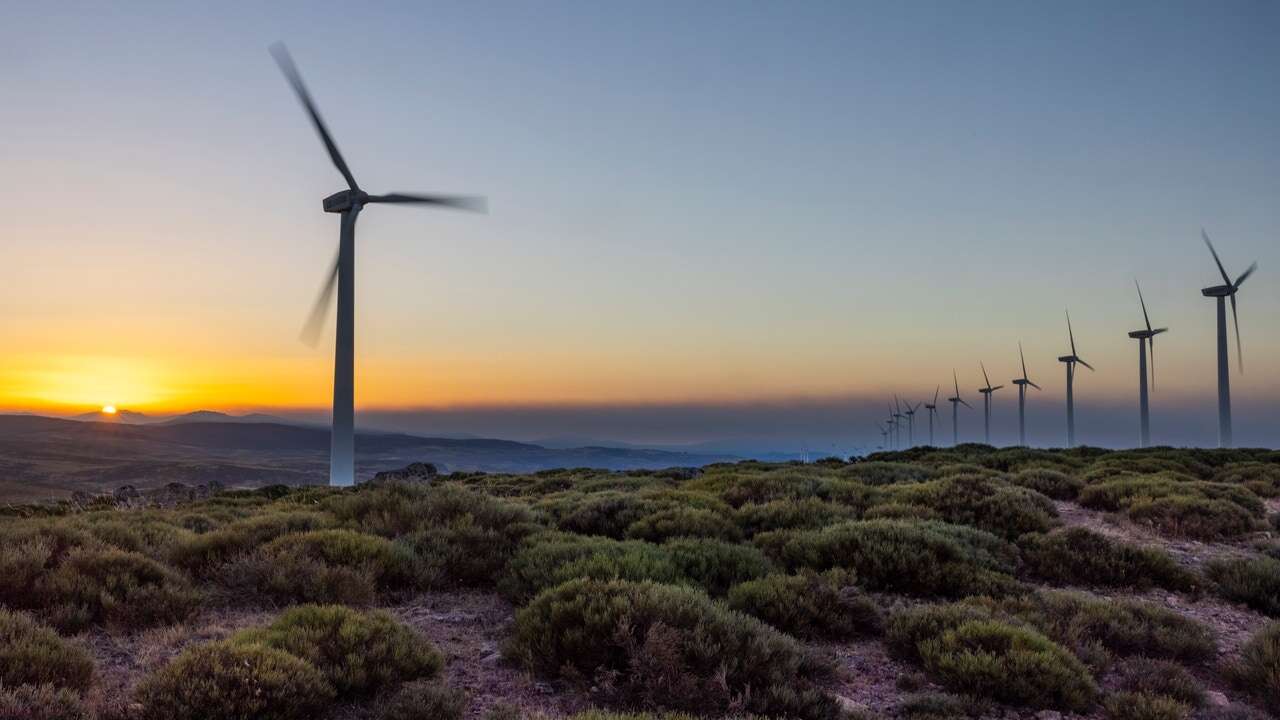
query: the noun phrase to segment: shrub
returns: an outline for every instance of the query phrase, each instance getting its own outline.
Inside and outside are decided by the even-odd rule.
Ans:
[[[711,539],[695,538],[685,538],[667,542],[660,547],[671,559],[675,567],[682,576],[699,585],[712,595],[724,595],[732,585],[764,576],[773,568],[766,556],[757,548],[747,545],[733,544]]]
[[[932,472],[925,466],[916,464],[878,461],[870,461],[851,464],[843,468],[840,473],[842,477],[851,478],[870,485],[885,485],[901,483],[911,483],[922,482],[931,478]]]
[[[736,521],[740,529],[748,536],[765,531],[783,529],[817,529],[841,520],[855,519],[857,512],[848,507],[814,498],[776,500],[761,504],[749,503],[738,508],[735,514]]]
[[[728,603],[731,608],[757,618],[783,631],[801,637],[815,639],[838,639],[847,638],[861,632],[877,631],[881,624],[879,612],[874,603],[854,590],[852,572],[833,570],[823,574],[806,571],[796,575],[773,575],[735,585],[729,592]]]
[[[205,577],[222,564],[239,555],[247,553],[272,540],[288,533],[309,531],[333,525],[333,518],[314,512],[295,511],[270,513],[238,521],[217,530],[193,537],[175,547],[171,554],[171,561],[199,577]]]
[[[1010,481],[1017,485],[1040,493],[1050,498],[1061,500],[1072,500],[1076,498],[1085,484],[1082,480],[1064,472],[1042,467],[1034,467],[1022,470],[1009,477]]]
[[[891,652],[902,659],[920,663],[919,646],[923,641],[936,637],[967,622],[978,620],[988,620],[994,617],[992,610],[989,606],[963,602],[937,605],[923,605],[891,615],[886,628],[886,642]]]
[[[1273,709],[1280,706],[1280,622],[1272,622],[1260,630],[1242,649],[1240,661],[1229,668],[1231,677],[1240,687],[1249,691],[1264,705]]]
[[[1136,500],[1129,505],[1127,512],[1128,517],[1136,522],[1148,524],[1167,534],[1205,540],[1237,536],[1254,530],[1257,525],[1256,517],[1238,505],[1227,501],[1180,496]]]
[[[1218,470],[1213,477],[1213,481],[1223,483],[1242,485],[1261,497],[1273,497],[1280,496],[1280,466],[1271,463],[1253,462],[1229,463]]]
[[[378,720],[461,720],[466,708],[466,697],[462,692],[439,683],[418,681],[406,684],[393,693],[380,704],[377,715]]]
[[[89,720],[90,716],[75,692],[46,685],[19,685],[15,687],[0,686],[0,720]]]
[[[0,688],[17,685],[50,685],[56,688],[83,690],[91,684],[94,670],[93,662],[85,651],[66,642],[50,629],[39,624],[27,614],[0,609]]]
[[[906,696],[898,706],[896,716],[908,720],[953,720],[959,718],[980,716],[986,705],[975,699],[942,693],[931,692]]]
[[[1097,585],[1111,587],[1128,587],[1143,591],[1153,586],[1173,590],[1193,590],[1196,586],[1196,576],[1178,565],[1169,555],[1161,550],[1119,543],[1103,535],[1081,527],[1074,527],[1055,531],[1046,535],[1035,534],[1024,536],[1020,542],[1024,564],[1028,572],[1045,581],[1063,584]]]
[[[686,582],[684,576],[669,553],[652,544],[638,541],[620,541],[596,537],[585,537],[560,533],[543,533],[529,538],[514,555],[499,583],[500,592],[517,604],[522,604],[541,591],[578,577],[600,580],[649,580],[668,583]]]
[[[537,520],[532,512],[523,505],[487,496],[479,492],[454,484],[425,485],[401,483],[361,485],[353,492],[327,499],[322,505],[346,527],[386,537],[397,537],[421,530],[449,526],[464,519],[478,527],[502,531],[527,532]]]
[[[685,537],[712,538],[733,541],[741,540],[741,532],[727,516],[706,509],[686,507],[678,507],[661,510],[645,516],[635,521],[628,526],[625,533],[626,538],[661,542],[667,539]]]
[[[1071,649],[1080,657],[1096,667],[1104,667],[1113,655],[1144,655],[1149,657],[1185,660],[1204,660],[1215,655],[1216,645],[1211,632],[1206,626],[1161,607],[1131,600],[1097,600],[1078,593],[1052,591],[1004,601],[1003,608]]]
[[[954,524],[970,525],[1009,539],[1013,539],[1027,532],[1045,532],[1054,525],[1056,514],[1052,502],[1037,492],[1009,484],[997,478],[974,474],[960,474],[929,482],[895,486],[888,491],[886,497],[895,502],[928,507],[936,511],[942,519]]]
[[[750,503],[760,504],[782,499],[799,499],[818,495],[822,482],[818,476],[801,474],[791,471],[746,474],[735,477],[730,485],[720,492],[720,498],[734,508]]]
[[[257,644],[240,644],[224,641],[195,645],[144,679],[137,687],[135,697],[141,709],[141,716],[149,720],[168,720],[172,718],[200,718],[204,720],[303,720],[314,716],[334,697],[334,692],[320,671],[305,661],[286,652]]]
[[[917,651],[926,670],[952,689],[974,693],[1012,704],[1080,710],[1088,708],[1093,702],[1098,690],[1088,670],[1070,653],[1039,633],[992,620],[970,620],[918,643]]]
[[[105,543],[123,550],[140,553],[155,559],[163,559],[178,545],[190,539],[194,533],[156,516],[137,512],[123,512],[118,510],[90,514],[77,519],[87,534]]]
[[[1265,513],[1261,499],[1248,490],[1231,484],[1197,481],[1166,473],[1159,475],[1125,477],[1087,486],[1078,497],[1083,506],[1106,511],[1124,511],[1133,520],[1150,524],[1166,533],[1202,539],[1212,539],[1237,535],[1252,530]]]
[[[1119,688],[1124,691],[1151,696],[1162,696],[1167,697],[1189,708],[1201,707],[1205,704],[1206,696],[1204,689],[1196,679],[1182,666],[1174,662],[1139,657],[1128,660],[1122,669]]]
[[[1108,718],[1112,720],[1185,720],[1189,717],[1191,710],[1187,705],[1167,696],[1127,691],[1121,691],[1109,695],[1104,703]]]
[[[937,511],[930,507],[899,502],[888,502],[871,507],[863,514],[863,518],[868,520],[875,519],[929,520],[938,520],[941,516]]]
[[[870,589],[925,595],[961,596],[978,594],[1003,595],[1017,588],[1017,583],[1001,571],[987,546],[968,545],[962,541],[982,536],[995,543],[999,541],[970,528],[954,533],[944,524],[906,521],[872,520],[847,522],[814,531],[777,531],[758,535],[755,542],[790,570],[809,569],[821,571],[840,567],[854,571],[861,585]]]
[[[1217,593],[1226,599],[1242,603],[1272,617],[1280,616],[1280,560],[1267,557],[1213,561],[1206,566],[1206,574],[1215,585]]]
[[[69,552],[56,567],[45,575],[37,586],[36,596],[43,606],[42,611],[52,624],[65,631],[77,631],[95,623],[103,623],[112,628],[131,629],[174,623],[185,619],[197,610],[201,596],[182,575],[140,554],[114,549],[78,548]]]
[[[384,612],[362,612],[341,606],[304,605],[288,609],[267,627],[243,631],[233,636],[232,642],[238,645],[261,645],[286,652],[305,661],[319,670],[340,695],[371,693],[397,683],[437,675],[444,661],[428,641]]]
[[[492,587],[522,539],[535,529],[530,523],[521,523],[502,529],[485,527],[476,523],[469,515],[445,526],[428,528],[402,537],[398,543],[407,548],[415,558],[418,582],[426,587]]]
[[[655,584],[578,579],[542,593],[517,614],[515,630],[506,652],[531,670],[553,676],[568,676],[598,685],[644,705],[692,711],[720,711],[736,702],[751,712],[807,718],[834,718],[838,713],[834,700],[811,685],[806,679],[821,668],[796,641],[751,618],[729,611],[696,590]]]

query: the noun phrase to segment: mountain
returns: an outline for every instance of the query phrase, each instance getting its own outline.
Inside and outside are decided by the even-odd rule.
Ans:
[[[298,423],[275,416],[259,413],[252,413],[244,415],[234,415],[216,411],[200,410],[160,420],[164,424],[174,424],[208,422],[237,423],[266,423],[302,425],[306,423]]]
[[[90,412],[74,416],[71,420],[82,421],[128,424],[143,424],[155,421],[149,416],[138,412],[121,409],[112,414],[100,411]]]
[[[216,481],[229,486],[255,486],[274,483],[321,484],[328,481],[329,428],[272,422],[185,419],[143,423],[73,420],[27,415],[0,415],[0,501],[32,500],[67,494],[74,490],[101,491],[127,484],[143,487],[173,482],[196,484]],[[424,437],[388,432],[359,432],[356,439],[358,480],[365,480],[380,470],[396,469],[417,461],[433,463],[444,471],[477,471],[523,473],[565,467],[587,467],[617,470],[696,466],[739,459],[729,454],[680,452],[642,448],[596,447],[547,448],[541,445],[496,439]]]

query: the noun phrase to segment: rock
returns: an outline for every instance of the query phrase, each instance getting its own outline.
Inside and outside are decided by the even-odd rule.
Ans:
[[[1210,690],[1206,692],[1206,698],[1208,705],[1216,707],[1225,707],[1231,704],[1225,694],[1219,691]]]
[[[140,493],[137,488],[131,485],[123,485],[113,491],[113,499],[118,502],[126,502],[140,497]]]
[[[481,662],[487,664],[497,664],[501,661],[502,655],[498,652],[494,652],[484,656],[481,660]]]
[[[1051,710],[1043,710],[1036,713],[1034,717],[1038,720],[1062,720],[1062,715],[1060,712]]]
[[[385,471],[377,473],[369,482],[373,484],[380,484],[396,482],[409,483],[429,483],[438,473],[437,467],[432,463],[415,462],[402,469],[393,471]]]
[[[862,713],[866,712],[868,708],[861,704],[849,698],[839,694],[834,694],[834,697],[843,712],[850,713]]]

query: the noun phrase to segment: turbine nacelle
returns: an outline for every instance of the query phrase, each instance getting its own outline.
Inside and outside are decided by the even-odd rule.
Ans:
[[[1238,292],[1238,286],[1226,285],[1219,285],[1201,289],[1202,295],[1209,297],[1230,297]]]
[[[1168,328],[1157,328],[1159,329],[1132,331],[1128,332],[1128,337],[1135,339],[1149,339],[1161,333],[1167,332]]]
[[[369,200],[369,195],[363,191],[347,189],[330,195],[323,200],[323,207],[325,212],[334,213],[341,213],[362,207]]]

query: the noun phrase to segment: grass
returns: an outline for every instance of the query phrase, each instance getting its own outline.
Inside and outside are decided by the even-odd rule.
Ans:
[[[376,716],[378,720],[461,720],[465,712],[467,703],[465,693],[436,682],[417,681],[406,684],[385,698],[378,706]]]
[[[8,687],[0,685],[0,718],[7,720],[87,720],[91,717],[78,694],[70,690],[58,688],[52,685],[28,685]]]

